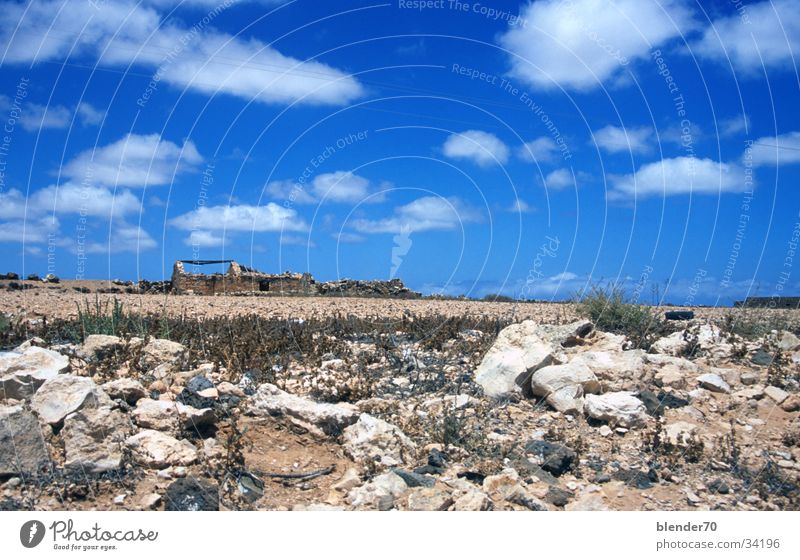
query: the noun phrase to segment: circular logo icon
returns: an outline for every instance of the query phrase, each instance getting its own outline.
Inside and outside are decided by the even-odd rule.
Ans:
[[[30,520],[22,525],[20,532],[20,540],[23,546],[27,548],[33,548],[39,545],[42,541],[45,535],[45,527],[43,523],[37,520]]]

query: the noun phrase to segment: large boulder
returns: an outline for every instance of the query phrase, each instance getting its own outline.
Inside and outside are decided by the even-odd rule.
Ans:
[[[475,381],[482,386],[486,396],[499,397],[521,390],[535,371],[554,362],[552,343],[542,338],[540,325],[530,319],[520,323],[511,325],[502,330],[476,370]]]
[[[707,373],[699,376],[697,379],[701,387],[710,391],[720,393],[731,393],[731,386],[719,375],[714,373]]]
[[[140,359],[140,366],[144,369],[150,369],[164,365],[171,369],[179,368],[184,365],[186,358],[186,349],[182,344],[165,339],[152,339],[142,348],[142,355]]]
[[[285,416],[292,422],[305,428],[312,432],[335,436],[341,434],[344,429],[357,421],[359,417],[359,410],[354,406],[347,403],[319,403],[283,391],[274,385],[268,383],[260,385],[248,408],[248,414],[259,416],[267,415],[274,416]]]
[[[129,378],[120,378],[107,382],[101,386],[104,391],[111,399],[124,401],[130,404],[134,404],[139,400],[147,396],[147,392],[140,382]]]
[[[799,338],[791,332],[787,331],[779,331],[775,339],[775,344],[778,349],[786,353],[790,353],[796,350],[800,349],[800,338]]]
[[[364,464],[370,464],[374,461],[385,466],[396,466],[404,463],[411,459],[416,447],[414,443],[396,426],[365,413],[359,416],[357,423],[345,428],[343,435],[343,447],[346,454],[355,461]]]
[[[64,442],[66,458],[65,466],[85,472],[98,473],[119,469],[122,463],[124,442],[131,429],[130,423],[123,412],[105,406],[98,408],[87,408],[66,416],[61,434]]]
[[[646,424],[647,418],[646,408],[643,402],[632,393],[627,391],[622,391],[596,395],[587,395],[584,404],[584,411],[589,417],[606,422],[613,425],[629,428],[642,426]]]
[[[726,340],[718,327],[708,324],[693,326],[685,330],[675,332],[659,339],[651,347],[650,352],[675,356],[682,356],[693,350],[699,350],[711,357],[722,358],[730,356],[733,349],[732,344]]]
[[[42,436],[40,426],[35,416],[20,406],[0,406],[0,476],[36,473],[40,468],[49,464],[50,458]]]
[[[194,428],[213,424],[216,420],[213,410],[209,408],[203,409],[197,409],[178,402],[162,400],[142,399],[137,402],[136,408],[132,411],[131,415],[135,424],[143,428],[171,432],[175,432],[182,427],[189,428]]]
[[[172,466],[189,466],[198,460],[198,449],[186,440],[179,440],[167,434],[154,430],[144,430],[126,439],[126,446],[132,450],[135,459],[146,467],[161,469]]]
[[[84,342],[77,352],[78,356],[88,361],[100,361],[112,355],[120,349],[123,345],[122,339],[116,336],[97,334],[87,336]]]
[[[600,391],[600,383],[590,368],[583,363],[575,362],[561,365],[552,365],[544,367],[535,372],[530,379],[531,391],[536,396],[545,397],[547,403],[557,410],[564,413],[580,413],[583,409],[583,395],[589,393],[596,393]]]
[[[60,424],[68,415],[85,407],[96,408],[106,405],[110,406],[113,402],[90,378],[64,374],[53,378],[44,383],[32,398],[31,407],[38,415],[42,421],[52,425]]]
[[[69,370],[69,361],[67,357],[57,352],[36,346],[29,346],[21,352],[6,352],[0,353],[0,398],[11,398],[19,400],[30,397],[48,380]]]
[[[355,488],[348,493],[347,499],[351,505],[357,508],[372,508],[382,510],[387,510],[392,508],[396,499],[400,497],[409,488],[402,478],[393,472],[388,472],[374,478],[373,480],[359,487]]]

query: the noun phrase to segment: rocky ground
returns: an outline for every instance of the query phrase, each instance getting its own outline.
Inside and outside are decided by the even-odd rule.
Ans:
[[[0,510],[152,509],[651,510],[796,510],[800,504],[800,341],[791,330],[773,330],[754,336],[738,335],[716,310],[689,322],[673,322],[644,348],[624,334],[603,332],[566,305],[283,298],[191,298],[192,307],[212,313],[187,316],[188,299],[170,297],[171,311],[164,312],[164,296],[128,296],[127,308],[176,316],[170,319],[121,316],[111,323],[72,315],[81,302],[69,293],[42,289],[3,293],[7,350],[0,355]],[[115,335],[91,333],[108,327]],[[382,317],[372,323],[357,317]]]

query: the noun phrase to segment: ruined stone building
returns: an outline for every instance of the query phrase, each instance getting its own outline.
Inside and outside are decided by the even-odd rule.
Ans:
[[[269,274],[258,271],[233,261],[184,260],[175,262],[172,275],[171,288],[175,294],[213,295],[220,294],[249,294],[260,293],[266,295],[306,295],[361,297],[416,298],[421,294],[408,289],[399,278],[386,281],[367,281],[344,279],[332,282],[317,282],[308,272],[303,274],[287,272],[280,274]],[[203,274],[186,271],[186,265],[199,266],[214,264],[229,264],[228,270],[224,273]]]
[[[172,278],[172,291],[179,294],[188,294],[207,295],[258,292],[268,292],[278,294],[310,295],[316,292],[314,286],[315,282],[310,274],[297,274],[288,272],[276,275],[264,273],[242,265],[234,261],[194,261],[178,261],[174,264]],[[186,264],[194,266],[229,263],[229,269],[223,274],[219,273],[207,274],[187,272],[185,268]]]
[[[734,301],[734,307],[761,308],[784,309],[796,309],[800,308],[800,297],[774,296],[776,297],[749,297],[742,301]]]

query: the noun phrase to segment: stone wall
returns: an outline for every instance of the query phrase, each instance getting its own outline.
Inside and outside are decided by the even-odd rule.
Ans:
[[[178,261],[174,264],[171,282],[173,292],[179,294],[213,295],[218,294],[251,294],[256,293],[282,295],[311,295],[361,297],[414,298],[421,295],[405,287],[400,279],[385,281],[365,281],[345,279],[332,282],[317,283],[309,273],[300,274],[287,272],[282,274],[267,274],[249,269],[232,261],[226,273],[198,274],[186,272],[184,262]]]
[[[314,281],[309,274],[296,274],[288,273],[277,275],[271,275],[245,269],[235,262],[231,263],[228,271],[224,274],[195,274],[186,272],[184,264],[179,261],[174,264],[172,279],[172,288],[175,293],[205,295],[242,293],[265,292],[280,294],[301,294],[314,293]]]
[[[796,309],[800,308],[800,297],[750,297],[743,301],[736,301],[733,306],[738,307],[761,308],[784,309]]]

